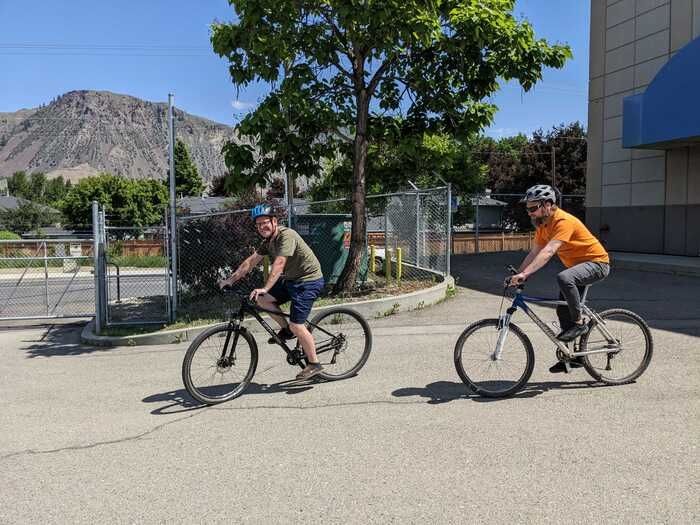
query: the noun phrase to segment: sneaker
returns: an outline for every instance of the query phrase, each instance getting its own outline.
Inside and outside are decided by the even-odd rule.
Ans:
[[[302,380],[309,379],[314,376],[322,372],[324,367],[319,363],[309,363],[296,377],[297,380]]]
[[[563,373],[567,372],[565,362],[563,361],[559,361],[548,369],[552,373]],[[575,358],[569,361],[569,369],[579,368],[583,366],[578,358]]]
[[[588,331],[589,327],[586,323],[581,324],[577,324],[558,335],[557,338],[561,341],[567,342],[572,341],[578,337],[584,334]]]
[[[277,337],[284,341],[290,340],[296,337],[289,328],[286,327],[279,330],[277,334]],[[277,342],[276,338],[271,337],[267,340],[269,344],[276,344]]]

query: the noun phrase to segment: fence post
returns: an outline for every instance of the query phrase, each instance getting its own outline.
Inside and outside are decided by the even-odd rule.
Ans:
[[[169,165],[169,191],[170,213],[170,284],[169,288],[170,298],[170,321],[172,322],[176,319],[177,301],[177,247],[176,236],[177,232],[176,215],[176,209],[174,151],[175,135],[173,114],[174,106],[174,96],[168,93],[168,143]]]
[[[48,317],[50,311],[49,304],[49,289],[48,268],[47,249],[47,245],[46,241],[42,241],[43,249],[44,264],[45,274],[45,296],[46,314]]]
[[[451,273],[451,263],[450,258],[452,250],[452,244],[451,246],[452,238],[451,234],[452,232],[452,192],[451,183],[447,183],[447,199],[448,203],[447,210],[448,216],[447,214],[446,258],[446,276],[449,276]]]
[[[370,260],[369,262],[370,266],[370,270],[372,273],[376,273],[376,263],[375,259],[376,255],[376,249],[374,245],[372,245],[374,244],[370,245]]]
[[[476,198],[476,203],[475,222],[476,220],[475,229],[475,254],[479,254],[480,250],[479,249],[479,208],[480,194],[477,193]]]
[[[93,236],[93,268],[95,283],[95,331],[98,336],[101,332],[104,320],[102,316],[102,293],[101,295],[102,280],[100,258],[100,238],[101,238],[99,205],[97,201],[92,201],[92,208]]]

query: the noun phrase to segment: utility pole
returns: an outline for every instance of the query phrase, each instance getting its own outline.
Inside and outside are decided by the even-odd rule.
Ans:
[[[171,276],[170,281],[170,321],[175,321],[177,302],[177,262],[176,221],[176,195],[174,153],[175,134],[173,113],[174,109],[174,94],[168,94],[168,143],[169,165],[169,194],[170,216],[170,233],[169,237],[170,247],[170,272]]]

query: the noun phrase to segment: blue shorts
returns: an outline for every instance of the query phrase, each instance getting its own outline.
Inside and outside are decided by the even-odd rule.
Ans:
[[[294,281],[278,280],[269,292],[275,299],[279,306],[291,300],[290,321],[295,324],[302,324],[307,320],[315,299],[319,296],[325,284],[324,279],[320,279],[311,281]]]

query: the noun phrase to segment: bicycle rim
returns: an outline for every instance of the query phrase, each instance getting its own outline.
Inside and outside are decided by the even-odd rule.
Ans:
[[[498,328],[499,323],[498,319],[486,319],[470,325],[461,335],[456,345],[454,356],[456,370],[465,384],[477,394],[487,397],[505,397],[519,391],[527,382],[532,372],[534,364],[534,354],[530,341],[517,326],[511,323],[499,357],[495,359],[495,352],[500,332]]]
[[[622,384],[631,382],[642,374],[650,362],[653,350],[653,341],[647,325],[640,316],[625,310],[616,309],[604,311],[599,314],[604,321],[606,329],[614,338],[616,342],[609,342],[603,332],[594,324],[590,331],[581,338],[580,351],[591,351],[609,349],[612,351],[583,356],[583,362],[586,369],[594,378],[609,384]]]
[[[253,339],[246,331],[241,330],[236,342],[235,349],[231,350],[234,338],[233,332],[228,343],[226,358],[222,360],[222,355],[229,328],[226,324],[213,328],[203,333],[195,340],[187,351],[183,365],[183,381],[188,391],[195,399],[206,404],[214,404],[230,400],[240,395],[250,382],[254,374],[257,363],[257,348]]]
[[[342,379],[356,374],[365,364],[371,351],[372,337],[370,329],[364,318],[352,309],[337,308],[320,313],[312,321],[315,326],[310,326],[316,345],[318,358],[324,369],[321,377],[328,379]]]

